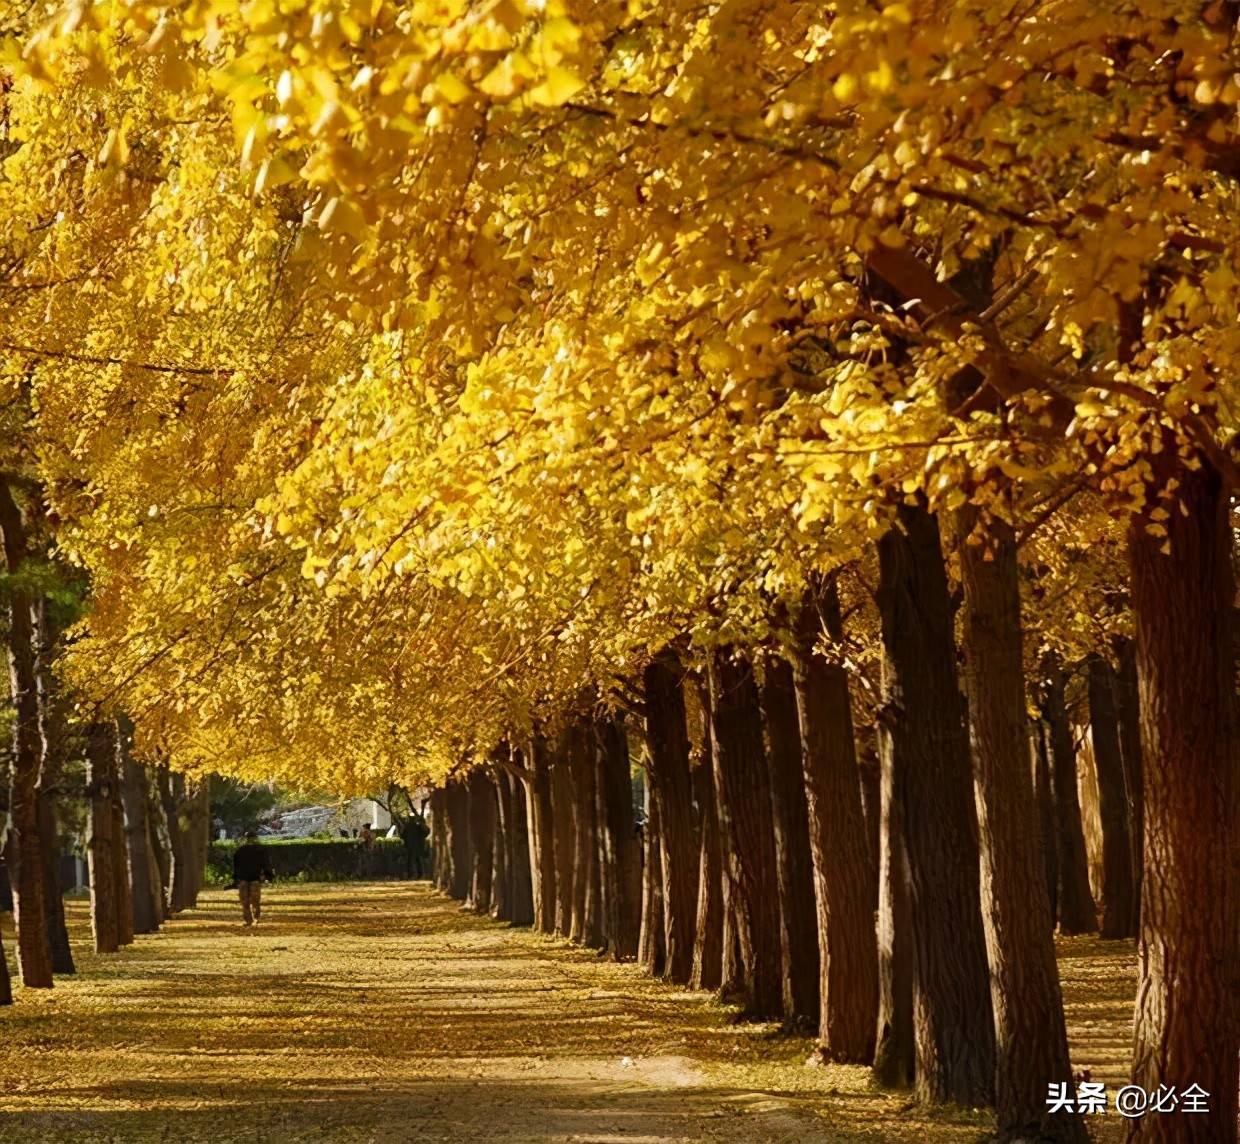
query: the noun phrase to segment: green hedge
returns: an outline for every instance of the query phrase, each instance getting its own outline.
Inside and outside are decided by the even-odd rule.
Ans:
[[[406,865],[404,845],[400,838],[375,838],[373,849],[363,852],[355,838],[264,840],[261,844],[270,857],[277,879],[308,882],[393,879],[406,877]],[[217,885],[228,885],[232,879],[232,855],[241,842],[229,840],[212,842],[208,853],[207,882]]]

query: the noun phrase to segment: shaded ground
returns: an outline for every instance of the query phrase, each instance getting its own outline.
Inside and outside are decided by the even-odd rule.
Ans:
[[[419,883],[283,885],[265,893],[265,923],[253,933],[241,928],[233,894],[208,890],[200,907],[114,956],[90,955],[84,902],[71,903],[71,920],[80,972],[49,992],[21,991],[17,1005],[0,1012],[0,1140],[133,1141],[478,1141],[658,1144],[686,1141],[790,1142],[977,1141],[985,1137],[985,1116],[947,1110],[932,1115],[901,1096],[874,1091],[863,1068],[805,1067],[811,1042],[774,1036],[770,1027],[732,1025],[727,1011],[706,997],[674,989],[558,941],[474,918]],[[1130,948],[1076,939],[1064,944],[1062,965],[1076,1069],[1090,1068],[1094,1079],[1122,1083],[1128,1049],[1133,986]],[[1111,1116],[1092,1119],[1096,1128],[1119,1128]]]

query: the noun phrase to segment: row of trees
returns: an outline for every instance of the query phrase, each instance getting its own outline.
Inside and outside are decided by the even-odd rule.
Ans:
[[[538,736],[620,713],[644,723],[658,856],[665,958],[683,975],[696,887],[720,885],[736,933],[722,948],[754,1013],[815,1012],[804,989],[786,1005],[782,947],[811,948],[779,898],[808,900],[782,850],[813,855],[820,1028],[828,1051],[867,1060],[877,1024],[845,999],[907,1010],[909,990],[887,986],[908,940],[916,1085],[925,1096],[997,1103],[1004,1133],[1080,1137],[1075,1117],[1045,1118],[1045,1080],[1067,1080],[1041,819],[1055,809],[1056,911],[1066,929],[1088,921],[1062,711],[1088,690],[1106,855],[1100,905],[1107,934],[1139,931],[1133,1081],[1210,1090],[1211,1115],[1148,1115],[1131,1126],[1136,1140],[1234,1141],[1240,1060],[1232,559],[1240,293],[1235,6],[1166,9],[1057,0],[804,4],[766,0],[562,3],[254,7],[128,0],[80,5],[50,21],[20,3],[0,9],[23,49],[3,65],[0,370],[15,422],[5,468],[43,490],[58,552],[90,571],[91,610],[58,667],[65,684],[130,713],[141,757],[165,750],[171,766],[347,792],[437,781],[514,743],[520,771],[537,774]],[[549,848],[590,860],[601,832],[555,806],[590,807],[591,748],[577,743],[553,785]],[[704,711],[722,878],[697,878],[705,775],[681,762]],[[1029,772],[1030,710],[1046,765]]]

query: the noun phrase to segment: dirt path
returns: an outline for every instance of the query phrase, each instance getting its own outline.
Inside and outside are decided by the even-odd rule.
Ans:
[[[18,1005],[0,1013],[0,1140],[473,1141],[668,1144],[683,1141],[977,1141],[985,1119],[962,1112],[930,1118],[903,1098],[873,1091],[864,1068],[806,1068],[809,1041],[772,1037],[770,1028],[730,1024],[726,1011],[707,998],[668,987],[554,940],[473,918],[421,884],[280,886],[267,893],[265,923],[253,933],[242,930],[231,894],[208,892],[201,907],[111,958],[85,953],[85,909],[75,902],[72,917],[81,972],[42,995],[23,992]]]

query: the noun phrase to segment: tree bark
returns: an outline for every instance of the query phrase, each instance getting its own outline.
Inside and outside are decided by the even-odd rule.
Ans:
[[[602,945],[599,905],[598,830],[596,815],[595,769],[595,745],[591,722],[584,718],[577,718],[567,732],[568,767],[574,808],[573,867],[575,873],[570,932],[571,940],[597,949]]]
[[[662,899],[663,885],[660,828],[657,804],[652,796],[650,785],[647,780],[645,793],[644,861],[642,875],[642,899],[638,955],[638,964],[653,976],[662,976],[665,967],[664,912]]]
[[[593,724],[599,831],[598,835],[602,924],[608,954],[617,961],[636,957],[640,927],[640,906],[641,896],[639,864],[634,855],[635,843],[629,756],[624,724],[621,715],[608,713]]]
[[[912,930],[917,1095],[924,1100],[973,1106],[990,1104],[994,1099],[995,1049],[985,941],[981,918],[976,823],[964,702],[957,686],[952,607],[947,585],[937,520],[922,506],[901,505],[897,522],[879,542],[883,713],[891,738],[895,800],[900,808],[909,889]]]
[[[1131,639],[1122,639],[1117,648],[1118,667],[1114,678],[1117,721],[1123,771],[1128,798],[1130,843],[1132,852],[1134,926],[1138,925],[1140,916],[1144,814],[1143,764],[1140,737],[1140,709],[1135,644]]]
[[[435,787],[430,794],[429,805],[431,832],[430,836],[433,868],[432,877],[433,886],[438,890],[446,892],[450,884],[450,873],[451,857],[447,834],[447,801],[446,790],[442,787]]]
[[[877,919],[878,1010],[874,1068],[875,1080],[890,1088],[911,1088],[915,1074],[915,1043],[913,1021],[913,987],[912,942],[907,863],[904,854],[902,813],[894,792],[895,776],[891,736],[881,718],[877,729],[880,777],[880,812],[879,901]]]
[[[1194,470],[1177,461],[1174,475],[1179,482],[1161,527],[1167,539],[1149,534],[1150,517],[1135,516],[1130,527],[1131,602],[1135,617],[1145,795],[1143,901],[1139,940],[1133,1083],[1149,1090],[1168,1084],[1181,1093],[1194,1084],[1210,1093],[1208,1115],[1175,1111],[1131,1122],[1128,1139],[1145,1144],[1234,1144],[1237,1138],[1237,1063],[1240,1045],[1233,991],[1237,896],[1230,869],[1236,827],[1235,656],[1233,648],[1230,504],[1218,475],[1206,464]],[[1164,457],[1177,457],[1173,444]]]
[[[96,953],[115,952],[120,946],[116,892],[116,877],[113,869],[114,857],[113,832],[114,828],[113,791],[117,781],[116,762],[115,726],[111,723],[95,722],[88,727],[86,747],[87,767],[87,791],[90,798],[90,805],[87,834],[88,869],[91,897],[91,919]]]
[[[1019,579],[1015,533],[1007,523],[996,518],[986,527],[985,544],[976,542],[977,511],[969,505],[957,513],[958,548],[964,594],[962,636],[980,843],[982,911],[989,965],[995,1037],[995,1091],[999,1139],[1018,1141],[1031,1139],[1086,1144],[1087,1135],[1076,1111],[1049,1111],[1048,1087],[1071,1076],[1065,1024],[1031,773],[1026,714]]]
[[[470,807],[469,788],[466,780],[454,778],[446,783],[446,817],[447,839],[451,854],[451,881],[448,888],[449,895],[458,901],[465,902],[470,892],[473,869],[472,846],[470,835]]]
[[[527,824],[534,928],[542,933],[553,933],[555,929],[556,876],[552,819],[551,782],[547,744],[541,733],[536,732],[530,744],[526,783]]]
[[[117,736],[113,736],[113,745],[117,752],[116,778],[112,786],[111,811],[113,821],[111,838],[112,842],[112,870],[114,881],[114,899],[116,904],[117,936],[118,943],[123,946],[133,942],[135,935],[132,886],[130,880],[129,851],[123,806],[120,793],[121,783],[120,751]]]
[[[123,809],[132,900],[134,932],[140,934],[153,932],[158,929],[159,919],[156,900],[159,886],[152,881],[153,859],[150,847],[145,768],[131,756],[131,726],[127,719],[119,719],[118,724],[120,771],[120,793]]]
[[[525,787],[521,779],[511,773],[503,772],[498,780],[507,787],[505,831],[507,843],[507,865],[509,889],[509,920],[513,926],[529,926],[533,923],[534,915]]]
[[[1099,814],[1102,836],[1101,937],[1107,939],[1129,938],[1136,934],[1131,836],[1129,829],[1129,802],[1120,747],[1118,720],[1116,715],[1114,671],[1101,656],[1091,656],[1087,667],[1091,731],[1099,794]]]
[[[1044,722],[1055,811],[1056,866],[1058,875],[1057,914],[1059,932],[1065,935],[1096,933],[1098,929],[1096,906],[1092,895],[1077,778],[1076,757],[1065,701],[1065,675],[1057,659],[1051,657],[1044,662],[1039,700],[1042,718]]]
[[[498,921],[511,921],[512,911],[512,882],[510,866],[512,856],[510,846],[510,823],[513,811],[507,773],[497,765],[493,778],[495,794],[495,826],[493,834],[493,852],[490,915]]]
[[[665,976],[675,983],[688,984],[692,970],[698,866],[698,846],[690,770],[690,747],[682,682],[683,668],[674,652],[666,648],[648,664],[644,674],[646,710],[646,735],[651,763],[649,781],[657,807],[661,842],[662,898],[664,912]]]
[[[790,1024],[820,1025],[820,963],[816,911],[814,866],[811,855],[808,814],[796,691],[791,663],[778,654],[767,660],[761,692],[763,726],[770,783],[780,921],[781,991],[784,1017]]]
[[[487,914],[490,910],[493,876],[494,837],[496,812],[494,783],[482,768],[474,768],[467,780],[468,814],[468,830],[470,841],[470,873],[466,902],[476,913]]]
[[[843,638],[837,587],[832,579],[818,590],[807,593],[797,618],[798,651],[794,671],[809,837],[812,856],[818,946],[821,954],[819,1033],[820,1051],[831,1060],[868,1064],[873,1058],[878,1017],[878,955],[875,928],[877,860],[870,852],[859,782],[847,671],[842,665],[828,662],[814,650],[821,629],[837,645]]]
[[[157,769],[156,783],[163,808],[168,833],[171,871],[168,893],[168,906],[170,914],[179,912],[189,907],[188,880],[188,857],[183,801],[183,777],[178,774],[174,775],[166,765]]]
[[[699,681],[698,690],[702,727],[701,740],[704,746],[704,758],[693,774],[695,798],[697,803],[700,841],[698,887],[693,964],[690,982],[692,988],[703,990],[718,990],[722,984],[723,906],[722,886],[723,878],[713,765],[713,751],[710,730],[709,690],[704,681]]]
[[[713,651],[709,661],[712,737],[724,871],[732,890],[742,975],[740,1003],[745,1016],[760,1019],[778,1018],[782,1012],[780,933],[779,906],[769,777],[763,742],[759,692],[750,664],[735,658],[730,647]]]
[[[51,988],[54,980],[45,909],[42,850],[39,834],[38,781],[43,754],[37,681],[39,654],[33,600],[15,578],[10,584],[9,597],[8,654],[12,716],[12,750],[7,851],[17,930],[17,960],[23,985],[33,988]],[[0,521],[7,571],[15,577],[28,555],[25,521],[5,479],[0,479]]]
[[[576,839],[576,820],[572,781],[570,771],[571,763],[567,729],[557,735],[556,746],[551,758],[552,843],[555,866],[555,933],[567,938],[571,933],[573,909],[578,873],[574,866]]]
[[[160,921],[166,920],[172,911],[172,899],[174,862],[169,825],[167,819],[160,778],[161,767],[148,768],[147,802],[148,808],[148,820],[151,825],[152,852],[156,863],[157,882],[159,890]]]
[[[1050,911],[1050,919],[1052,927],[1058,911],[1058,866],[1055,823],[1055,806],[1045,723],[1041,718],[1031,721],[1029,732],[1029,746],[1032,763],[1035,800],[1039,830],[1039,843]]]

